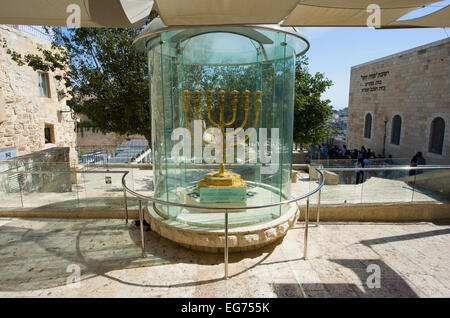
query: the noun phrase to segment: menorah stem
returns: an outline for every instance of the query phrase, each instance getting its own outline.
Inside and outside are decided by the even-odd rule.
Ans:
[[[223,174],[225,171],[225,166],[223,162],[220,164],[219,170],[219,174]]]

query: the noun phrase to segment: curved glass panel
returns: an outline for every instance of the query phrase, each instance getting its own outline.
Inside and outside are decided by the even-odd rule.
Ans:
[[[266,222],[280,217],[288,207],[275,207],[246,211],[245,205],[260,205],[278,202],[290,197],[295,67],[295,58],[299,42],[304,44],[303,50],[307,48],[307,43],[298,39],[291,45],[293,37],[285,33],[254,28],[203,28],[168,31],[146,42],[151,82],[152,129],[155,196],[162,200],[198,205],[242,206],[242,210],[230,213],[229,223],[231,227],[243,226]],[[224,222],[223,213],[157,205],[158,212],[169,218],[189,225],[210,228],[221,228]],[[206,174],[220,172],[222,162],[227,173],[232,172],[237,185],[220,187],[218,192],[202,185]],[[229,135],[215,140],[215,132],[222,130]],[[221,139],[227,147],[215,147]]]

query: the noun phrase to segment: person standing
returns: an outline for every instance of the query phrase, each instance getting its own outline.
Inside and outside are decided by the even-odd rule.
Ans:
[[[364,177],[364,171],[362,170],[357,170],[356,173],[356,184],[363,183]],[[356,165],[356,168],[364,168],[364,163],[362,158],[358,158]]]
[[[359,158],[363,158],[363,160],[366,156],[367,155],[367,151],[364,146],[361,146],[359,157]]]
[[[347,152],[347,148],[346,145],[343,145],[342,151],[341,154],[343,159],[347,158],[346,157]]]
[[[410,162],[410,167],[417,167],[418,161],[419,152],[417,152],[412,158]],[[409,170],[409,176],[417,175],[416,174],[417,170]]]
[[[417,166],[422,166],[426,165],[426,161],[422,154],[422,152],[417,152]],[[423,173],[423,170],[416,170],[416,173],[419,174]]]

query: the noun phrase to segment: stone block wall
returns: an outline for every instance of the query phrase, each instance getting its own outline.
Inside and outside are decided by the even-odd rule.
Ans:
[[[15,146],[19,156],[52,147],[69,147],[71,165],[77,164],[77,157],[75,149],[76,141],[75,124],[69,113],[69,108],[66,104],[66,99],[58,97],[57,90],[58,84],[54,77],[55,73],[49,72],[49,83],[50,97],[40,97],[38,85],[38,74],[30,67],[17,65],[6,52],[7,48],[0,47],[0,148]],[[51,50],[51,42],[4,25],[0,25],[0,40],[6,40],[7,47],[23,55],[30,53],[39,53],[37,46]],[[50,125],[53,129],[54,143],[45,145],[44,131],[45,125]]]
[[[450,163],[450,40],[449,38],[366,63],[352,67],[351,71],[347,141],[349,149],[359,148],[362,144],[378,153],[382,153],[385,127],[386,120],[386,156],[411,158],[417,151],[421,151],[426,159]],[[429,148],[431,124],[432,120],[438,116],[443,118],[445,122],[445,135],[442,155],[428,152]],[[402,120],[400,139],[400,145],[391,144],[392,119],[396,115],[400,115]],[[372,116],[372,135],[370,139],[364,137],[364,131],[365,117],[369,112]]]
[[[102,134],[104,133],[94,131],[90,129],[82,129],[84,131],[78,130],[77,135],[77,146],[86,149],[92,148],[96,148],[96,146],[104,146],[112,149],[116,147],[124,142],[129,138],[135,140],[145,140],[145,137],[138,135],[129,135],[131,136],[120,135],[116,133],[110,133]]]

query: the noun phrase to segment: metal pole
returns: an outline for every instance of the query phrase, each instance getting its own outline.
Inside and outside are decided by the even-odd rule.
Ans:
[[[320,222],[320,212],[321,196],[321,189],[320,189],[318,194],[318,198],[317,213],[317,218],[316,223],[317,227],[319,226]]]
[[[386,148],[385,150],[386,138],[386,134],[387,120],[385,120],[384,123],[384,132],[383,143],[382,156],[385,157],[385,152]]]
[[[75,184],[77,195],[78,208],[79,207],[80,207],[79,189],[78,174],[79,173],[75,173]],[[80,181],[81,179],[82,175],[81,177],[80,175]]]
[[[363,203],[363,188],[364,176],[364,172],[362,172],[361,188],[361,194],[360,198],[361,202],[359,203]]]
[[[417,169],[415,172],[416,174],[414,174],[414,179],[412,187],[412,193],[411,202],[415,201],[414,200],[414,195],[415,187],[416,179]]]
[[[304,242],[304,258],[306,261],[307,257],[307,252],[308,234],[309,216],[309,196],[307,199],[305,218],[305,225]]]
[[[22,208],[24,208],[23,197],[22,187],[21,182],[21,174],[18,174],[18,179],[17,177],[18,182],[20,195]],[[19,172],[18,167],[17,165],[17,172]]]
[[[318,228],[320,221],[320,209],[321,193],[321,189],[319,189],[318,196],[317,214],[317,217],[316,224]],[[322,184],[324,176],[321,173],[320,175],[320,180],[319,185]],[[321,168],[323,168],[322,166]]]
[[[126,224],[128,224],[128,214],[127,199],[126,191],[125,186],[123,191],[124,193],[124,203],[126,215]],[[126,181],[124,179],[124,185],[126,185]]]
[[[228,210],[225,210],[225,240],[224,255],[225,275],[225,279],[228,279]]]
[[[143,229],[143,213],[142,204],[142,200],[139,200],[139,213],[140,225],[141,241],[142,255],[144,258],[145,254],[144,255],[145,248],[144,232]]]

